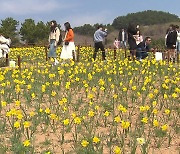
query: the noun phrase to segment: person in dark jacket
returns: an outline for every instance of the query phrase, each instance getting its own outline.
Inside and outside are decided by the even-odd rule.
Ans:
[[[144,41],[139,43],[137,46],[136,57],[138,60],[144,59],[148,56],[148,52],[153,50],[151,47],[150,49],[151,39],[150,37],[146,37]]]
[[[120,41],[120,45],[125,48],[126,48],[127,38],[127,31],[126,33],[125,29],[121,29],[119,33],[118,40]]]

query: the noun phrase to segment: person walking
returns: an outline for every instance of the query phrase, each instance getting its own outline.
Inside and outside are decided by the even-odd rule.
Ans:
[[[104,39],[107,35],[107,30],[106,28],[103,32],[103,28],[102,25],[99,25],[97,30],[95,31],[94,36],[94,44],[95,48],[93,56],[94,61],[96,58],[97,53],[100,48],[102,52],[102,59],[105,60],[106,60],[105,49],[104,48],[103,41]]]
[[[60,57],[62,59],[73,59],[73,51],[75,55],[75,60],[76,58],[76,54],[74,40],[74,33],[72,28],[71,27],[70,23],[69,22],[65,22],[67,23],[64,23],[65,31],[66,33],[65,34],[62,51]]]
[[[57,55],[56,52],[58,41],[59,43],[60,30],[57,25],[57,22],[54,20],[53,19],[50,23],[50,27],[49,42],[49,47],[50,47],[49,49],[48,58],[54,58],[54,65],[57,65],[59,63],[57,59],[56,60]]]

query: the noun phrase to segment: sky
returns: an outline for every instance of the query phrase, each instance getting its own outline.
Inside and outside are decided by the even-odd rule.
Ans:
[[[66,21],[70,22],[72,27],[81,26],[85,24],[94,24],[98,23],[105,24],[111,24],[116,17],[126,15],[129,13],[133,13],[141,11],[150,10],[154,10],[167,12],[178,15],[180,18],[180,0],[0,0],[0,20],[3,20],[8,17],[11,17],[21,23],[26,19],[32,18],[36,22],[42,21],[46,23],[47,22],[52,20],[56,20],[62,26]]]

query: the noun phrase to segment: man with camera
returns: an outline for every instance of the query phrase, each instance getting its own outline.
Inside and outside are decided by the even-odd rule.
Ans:
[[[107,35],[107,30],[106,28],[103,32],[103,28],[102,25],[99,25],[98,28],[94,34],[94,41],[95,45],[94,43],[95,47],[94,53],[93,56],[94,61],[96,58],[97,53],[100,48],[102,52],[102,59],[105,60],[106,60],[105,49],[104,48],[103,41],[104,39]]]

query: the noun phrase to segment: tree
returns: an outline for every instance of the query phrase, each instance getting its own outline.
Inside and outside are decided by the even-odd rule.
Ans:
[[[127,14],[126,16],[120,16],[114,19],[112,25],[114,28],[118,29],[127,28],[128,24],[131,23],[143,25],[147,25],[162,24],[170,22],[173,22],[180,21],[178,16],[173,14],[168,13],[160,11],[156,11],[148,10],[146,11],[140,12]]]
[[[36,28],[35,21],[32,19],[25,19],[24,23],[21,24],[20,33],[22,37],[21,39],[24,41],[26,41],[26,43],[33,44],[37,41],[36,34]]]
[[[47,42],[49,33],[49,24],[47,24],[49,23],[45,24],[41,21],[37,23],[35,30],[35,37],[38,43],[39,42]]]
[[[19,23],[19,22],[10,17],[6,18],[5,20],[1,20],[1,23],[0,32],[4,37],[9,38],[7,37],[11,38],[12,42],[12,44],[14,44],[19,43],[18,34],[17,27]]]

